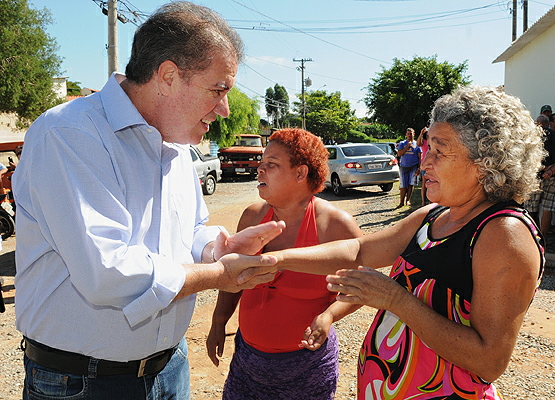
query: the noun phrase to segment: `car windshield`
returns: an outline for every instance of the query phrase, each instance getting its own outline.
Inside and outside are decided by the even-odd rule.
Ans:
[[[385,154],[382,150],[377,147],[373,145],[358,145],[354,146],[347,146],[341,148],[346,157],[354,157],[372,155],[376,155]]]
[[[240,137],[236,139],[235,146],[260,147],[262,147],[262,142],[260,137]]]

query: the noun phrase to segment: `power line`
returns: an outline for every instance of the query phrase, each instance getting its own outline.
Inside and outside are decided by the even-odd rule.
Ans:
[[[117,11],[117,16],[118,20],[122,23],[131,23],[137,26],[141,24],[148,16],[149,15],[141,11],[127,0],[118,0],[118,3],[120,6]],[[108,2],[101,0],[91,0],[96,4],[97,4],[102,11],[103,14],[108,15]]]
[[[302,20],[280,21],[289,24],[297,23],[316,24],[320,24],[327,25],[331,23],[360,23],[372,21],[402,20],[400,23],[404,23],[403,20],[407,19],[425,19],[426,22],[431,18],[443,17],[456,14],[466,13],[492,7],[499,6],[498,2],[483,6],[467,9],[454,10],[448,11],[431,13],[408,15],[397,15],[393,17],[382,16],[373,18],[353,19],[343,19],[339,20],[335,19],[331,20],[316,20],[312,19],[308,20]],[[252,22],[264,22],[259,20],[237,20],[229,19],[226,21],[235,22],[243,22],[247,23]]]
[[[477,21],[453,24],[445,25],[430,25],[430,23],[423,27],[410,27],[406,29],[374,30],[363,30],[366,29],[370,29],[392,27],[399,25],[405,26],[417,22],[407,22],[366,26],[347,27],[333,28],[329,27],[319,28],[312,28],[304,29],[305,33],[323,34],[344,35],[348,34],[352,35],[369,34],[408,32],[423,30],[438,29],[460,26],[467,26],[500,20],[504,18],[499,18]],[[288,29],[276,28],[241,26],[233,25],[234,29],[239,30],[253,30],[263,32],[295,33]],[[450,19],[460,20],[462,18],[456,17]],[[448,21],[449,19],[445,19],[444,21]],[[441,21],[435,21],[436,23]]]
[[[365,84],[367,83],[363,83],[345,79],[334,77],[333,77],[312,72],[311,71],[311,75],[316,76],[322,77],[339,81],[356,84]],[[293,70],[297,70],[295,68],[286,66],[278,63],[263,59],[248,55],[247,56],[247,57],[253,59],[278,66],[282,68]],[[247,68],[254,70],[253,68],[249,66],[245,63],[242,63],[247,66],[249,67]],[[269,78],[265,78],[271,81],[273,81],[273,80]],[[261,74],[255,71],[257,73],[262,76],[265,77]]]
[[[308,21],[304,20],[290,21],[277,21],[288,29],[267,26],[264,22],[252,20],[228,20],[231,22],[248,24],[254,22],[258,23],[258,26],[250,26],[236,27],[236,29],[251,30],[282,32],[300,32],[304,34],[311,33],[351,33],[355,34],[362,33],[374,33],[372,32],[359,32],[364,29],[370,29],[391,26],[424,23],[428,25],[432,22],[442,21],[446,21],[454,19],[460,20],[462,14],[467,14],[484,9],[498,6],[498,3],[492,3],[484,6],[472,8],[442,12],[403,16],[340,20],[321,20],[317,21],[313,20]],[[308,28],[310,27],[296,28],[291,25],[295,23],[298,24],[318,24],[324,26]],[[466,18],[473,18],[498,12],[500,11],[493,11],[489,12],[472,15],[467,15]],[[343,24],[352,22],[356,24],[346,26],[330,27],[330,24],[335,24],[339,23]],[[381,23],[375,24],[369,24],[369,22],[379,21]]]
[[[263,16],[276,22],[286,26],[293,30],[313,38],[319,41],[321,41],[330,45],[338,48],[361,56],[367,58],[383,63],[392,64],[386,61],[380,60],[359,52],[352,50],[346,48],[335,44],[326,40],[320,38],[309,33],[305,32],[290,25],[283,23],[278,20],[251,8],[241,3],[236,0],[230,0],[237,4]]]
[[[260,97],[265,101],[268,101],[275,104],[275,105],[283,107],[284,106],[289,104],[278,101],[274,99],[272,99],[261,94],[252,89],[251,89],[244,85],[238,82],[236,82],[236,86],[239,86],[251,92]]]
[[[281,102],[270,98],[260,94],[254,90],[242,84],[237,82],[236,85],[253,93],[258,96],[263,100],[268,102],[273,103],[277,106],[283,107],[286,103]],[[319,110],[337,111],[336,110],[335,108],[317,108]],[[315,108],[311,107],[307,104],[307,110],[315,109]],[[350,99],[343,99],[348,101]],[[361,101],[362,99],[358,100],[356,101]],[[297,102],[297,104],[301,104],[299,103]],[[290,107],[290,104],[286,104],[289,105]]]

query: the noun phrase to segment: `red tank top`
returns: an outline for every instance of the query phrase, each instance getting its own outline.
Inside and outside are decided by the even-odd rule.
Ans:
[[[243,291],[239,308],[239,325],[243,339],[251,346],[261,351],[269,353],[279,353],[299,350],[298,345],[303,338],[304,331],[311,323],[313,319],[327,308],[334,300],[336,294],[328,291],[325,276],[288,271],[280,271],[274,280],[268,283],[259,285],[252,289]],[[314,196],[309,203],[295,242],[294,248],[311,246],[319,244],[314,207]],[[274,212],[272,207],[261,222],[262,223],[272,220]]]

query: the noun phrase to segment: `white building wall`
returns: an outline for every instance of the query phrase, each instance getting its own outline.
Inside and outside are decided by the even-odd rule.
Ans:
[[[552,51],[555,44],[555,25],[554,25],[536,38],[530,43],[505,62],[505,92],[520,98],[529,111],[534,119],[540,114],[540,110],[543,105],[550,104],[555,111],[555,71],[554,67],[555,63],[555,53]]]
[[[65,100],[67,95],[67,77],[54,77],[53,80],[53,89],[55,93],[56,93],[58,97]]]

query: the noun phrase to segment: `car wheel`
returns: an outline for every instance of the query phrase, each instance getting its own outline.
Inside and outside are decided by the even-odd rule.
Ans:
[[[391,191],[393,187],[393,183],[389,183],[385,184],[379,185],[382,191],[387,192]]]
[[[332,187],[333,193],[337,196],[341,196],[345,194],[345,188],[343,187],[339,178],[337,175],[333,175],[332,180]]]
[[[2,240],[5,240],[15,233],[15,224],[13,219],[5,210],[1,209],[0,212],[0,234],[2,238]]]
[[[215,192],[216,188],[216,182],[215,178],[211,175],[207,175],[205,178],[203,186],[203,193],[206,195],[211,195]]]

